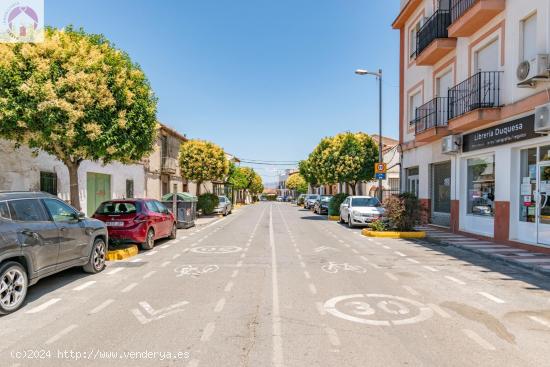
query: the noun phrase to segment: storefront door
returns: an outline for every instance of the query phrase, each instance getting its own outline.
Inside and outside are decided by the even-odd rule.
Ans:
[[[431,165],[431,191],[432,213],[431,222],[434,224],[449,227],[450,225],[451,179],[451,161],[447,162],[441,163]]]
[[[550,246],[550,163],[546,164],[539,164],[538,184],[537,207],[537,217],[538,243],[543,245]]]

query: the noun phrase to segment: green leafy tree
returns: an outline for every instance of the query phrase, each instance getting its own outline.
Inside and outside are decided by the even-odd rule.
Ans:
[[[308,184],[304,178],[300,173],[295,173],[288,178],[286,182],[286,187],[291,190],[295,190],[299,193],[302,194],[307,193],[308,188]]]
[[[248,177],[246,173],[242,168],[235,165],[231,162],[230,166],[228,178],[227,182],[232,185],[234,190],[244,190],[248,187],[249,183]]]
[[[316,177],[314,172],[311,167],[311,160],[310,162],[311,154],[308,158],[308,159],[300,161],[299,164],[299,172],[302,177],[303,177],[307,184],[311,185],[312,187],[316,187],[319,185],[317,177]]]
[[[156,133],[156,101],[148,81],[140,67],[131,60],[128,54],[115,48],[104,36],[91,34],[70,27],[63,30],[46,28],[44,43],[28,43],[0,44],[0,136],[15,141],[17,145],[25,144],[36,151],[42,150],[55,156],[67,166],[69,172],[71,204],[80,209],[78,177],[78,168],[83,160],[100,161],[105,164],[114,161],[129,163],[138,161],[152,150]]]
[[[255,172],[254,171],[254,175],[252,177],[249,188],[250,192],[255,196],[256,196],[263,192],[264,190],[263,180],[261,176]]]
[[[201,140],[190,140],[180,145],[180,155],[179,160],[181,173],[182,177],[188,180],[195,181],[197,185],[196,193],[198,197],[201,192],[201,186],[205,181],[225,180],[229,170],[229,162],[226,157],[225,153],[222,148],[210,142]]]

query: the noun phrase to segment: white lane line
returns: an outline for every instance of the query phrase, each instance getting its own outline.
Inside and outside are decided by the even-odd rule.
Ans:
[[[393,274],[386,272],[385,275],[390,279],[394,281],[398,281],[398,278]]]
[[[381,269],[381,267],[379,265],[372,263],[369,262],[368,265],[376,269]]]
[[[429,266],[422,266],[426,269],[433,272],[438,272],[439,270],[433,267]]]
[[[309,286],[310,292],[315,295],[316,293],[317,295],[317,290],[314,284],[310,283]]]
[[[389,249],[388,250],[392,248],[390,247],[385,245],[381,246],[385,249]]]
[[[225,305],[226,301],[226,299],[225,298],[221,298],[216,305],[214,311],[216,313],[218,313],[222,311]]]
[[[158,247],[161,249],[165,249],[170,247],[171,245],[170,244],[166,244]]]
[[[427,304],[431,309],[439,315],[444,318],[450,318],[451,316],[440,307],[438,305],[434,304]]]
[[[367,259],[369,258],[367,258],[364,256],[360,256],[360,258],[366,262],[370,261]]]
[[[486,292],[478,292],[478,294],[479,294],[496,303],[502,304],[507,302],[493,295]]]
[[[344,241],[340,239],[337,241],[340,243],[344,243]]]
[[[306,268],[306,264],[302,261],[301,260],[300,265],[302,268]]]
[[[32,314],[40,312],[62,300],[59,298],[54,298],[36,307],[31,309],[28,311],[25,312],[28,314]]]
[[[350,245],[346,243],[347,244],[344,244],[345,247],[349,248],[352,246]]]
[[[417,260],[410,258],[405,259],[410,262],[415,264],[419,264],[419,260],[418,262]]]
[[[207,324],[203,331],[203,333],[200,340],[203,342],[209,341],[215,329],[215,323],[213,322],[211,322]]]
[[[232,273],[231,277],[234,278],[238,275],[239,270],[237,269],[238,270],[234,270]]]
[[[145,256],[151,256],[159,252],[155,250],[152,251],[150,251],[145,254]]]
[[[242,260],[238,262],[236,266],[239,267],[241,267],[243,265],[243,261]]]
[[[128,262],[132,263],[136,263],[144,261],[144,260],[140,258],[135,258],[137,259],[134,259]]]
[[[464,285],[467,284],[463,281],[458,279],[451,276],[445,276],[445,278],[456,283],[462,285]]]
[[[240,258],[243,258],[247,255],[245,253],[241,253]]]
[[[180,254],[175,254],[172,258],[172,259],[176,259],[182,255]]]
[[[374,240],[370,238],[367,238],[367,241],[372,242],[374,242]]]
[[[416,290],[409,286],[403,286],[404,289],[412,295],[416,296],[420,295],[419,294]]]
[[[302,255],[298,254],[297,256],[300,261],[304,260],[303,259]]]
[[[321,316],[325,316],[326,315],[326,311],[322,302],[316,302],[316,306],[318,311]]]
[[[51,344],[57,341],[63,337],[64,336],[70,333],[70,332],[78,327],[78,325],[74,324],[73,324],[62,330],[58,333],[53,336],[44,343],[48,345]]]
[[[157,272],[155,271],[151,271],[149,272],[143,276],[143,279],[146,279],[150,277]]]
[[[91,286],[97,282],[95,281],[88,281],[74,288],[73,287],[73,291],[80,291],[85,289]]]
[[[298,253],[300,253],[300,249],[298,248],[297,248],[294,250]]]
[[[467,329],[463,329],[464,334],[474,341],[480,346],[484,349],[493,351],[497,349],[491,344],[480,336],[475,332],[471,330]]]
[[[138,283],[132,283],[128,285],[128,286],[121,290],[122,293],[126,293],[130,291],[138,285]]]
[[[550,322],[543,319],[539,317],[535,316],[529,316],[530,319],[535,322],[539,323],[539,324],[547,327],[550,328]]]
[[[124,268],[116,268],[106,273],[106,275],[113,275],[124,270]]]
[[[183,236],[178,239],[183,240],[187,238],[187,236]]]
[[[307,279],[311,279],[310,273],[308,271],[304,271],[304,275]]]
[[[395,251],[394,253],[399,256],[404,257],[408,256],[407,255],[398,251]]]
[[[283,367],[284,365],[282,338],[281,322],[279,300],[278,280],[276,251],[274,235],[272,209],[274,205],[270,205],[269,232],[269,238],[271,247],[272,263],[272,331],[272,342],[273,348],[272,361],[274,367]]]
[[[229,281],[225,287],[224,290],[224,292],[230,292],[234,284],[232,281]]]
[[[172,261],[167,261],[163,262],[160,266],[160,267],[164,267],[168,266],[171,262]]]
[[[88,314],[90,315],[95,314],[99,312],[114,302],[114,299],[109,299],[103,302],[99,305],[91,310]]]
[[[335,330],[331,328],[327,327],[325,327],[325,332],[327,333],[329,340],[329,341],[333,346],[337,347],[341,345],[340,339],[339,338]]]
[[[359,251],[355,249],[351,249],[351,251],[355,254],[359,254]]]

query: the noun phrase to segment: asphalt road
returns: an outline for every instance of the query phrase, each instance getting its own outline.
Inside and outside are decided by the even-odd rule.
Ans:
[[[15,314],[0,318],[0,366],[7,366],[420,366],[550,366],[550,279],[530,274],[453,248],[403,240],[369,239],[352,230],[286,203],[263,203],[244,208],[230,216],[200,229],[180,230],[177,240],[160,242],[155,248],[127,261],[111,263],[103,273],[91,276],[74,269],[41,281],[30,289],[27,304]]]

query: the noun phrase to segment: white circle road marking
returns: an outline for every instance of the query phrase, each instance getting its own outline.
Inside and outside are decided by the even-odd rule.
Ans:
[[[416,323],[424,321],[432,317],[433,313],[432,309],[423,304],[413,300],[397,296],[380,294],[355,294],[335,297],[325,302],[324,309],[333,316],[354,322],[368,325],[387,326],[403,325]],[[376,310],[364,300],[370,299],[375,300],[380,299],[376,307],[389,317],[387,320],[373,319],[368,319],[364,317],[377,314]],[[352,308],[351,312],[357,316],[341,311],[337,308],[338,304],[350,300],[345,305]],[[401,317],[412,313],[415,312],[416,316],[405,318]]]
[[[242,251],[242,247],[232,246],[207,246],[203,247],[196,247],[191,249],[192,252],[202,254],[218,254],[233,253]]]

